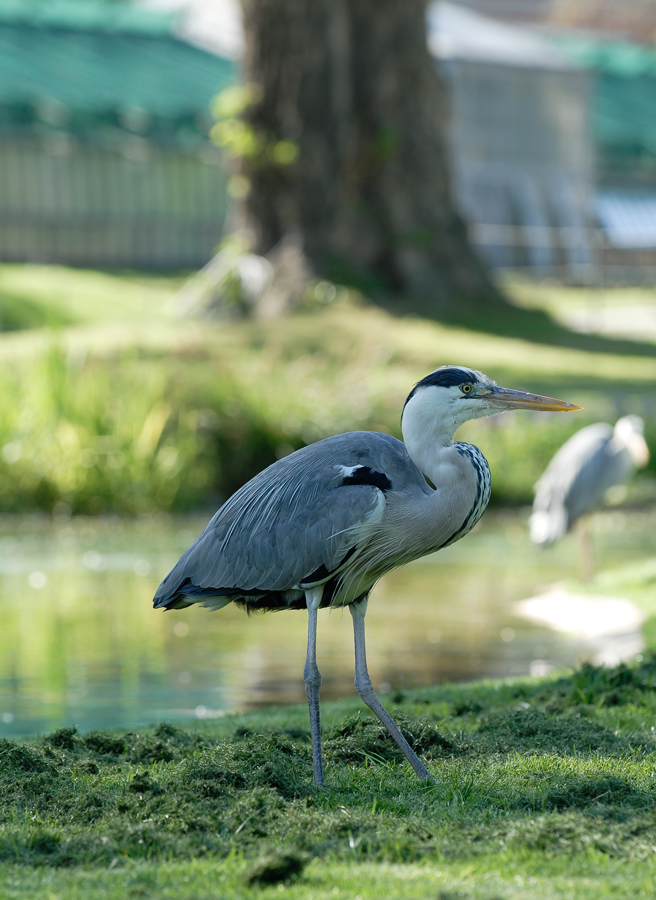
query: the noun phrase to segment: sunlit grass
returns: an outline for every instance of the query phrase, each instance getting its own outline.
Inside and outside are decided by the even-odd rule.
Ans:
[[[117,870],[7,872],[6,897],[51,896],[68,900],[86,900],[91,897],[106,900],[121,900],[131,896],[172,898],[186,900],[209,897],[227,897],[244,900],[256,897],[266,900],[283,897],[293,900],[352,900],[357,897],[367,900],[449,900],[529,900],[587,900],[591,897],[603,900],[627,897],[652,900],[656,870],[652,862],[629,868],[624,860],[596,857],[594,853],[571,860],[564,859],[544,860],[540,854],[523,854],[521,858],[507,854],[495,853],[472,862],[439,859],[415,864],[361,864],[344,861],[312,861],[300,882],[284,886],[283,891],[276,884],[253,889],[243,883],[244,863],[237,857],[220,864],[205,860],[157,865],[138,864]]]
[[[501,278],[502,288],[510,295],[517,304],[527,308],[545,309],[557,314],[568,308],[593,310],[595,306],[644,307],[653,307],[656,303],[656,291],[654,287],[637,285],[625,286],[610,285],[594,286],[577,286],[563,284],[554,279],[546,279],[540,282],[514,274],[509,274]]]
[[[35,310],[41,310],[42,324],[69,324],[145,316],[156,316],[163,313],[171,296],[184,282],[185,276],[150,276],[135,272],[117,273],[74,269],[63,266],[8,264],[1,264],[0,269],[0,326],[4,328],[5,310],[7,306],[16,306],[16,324],[12,327],[35,328],[34,316],[28,317],[21,326],[19,309],[21,302]]]

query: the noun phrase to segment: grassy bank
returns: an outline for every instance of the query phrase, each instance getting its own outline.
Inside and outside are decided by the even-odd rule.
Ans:
[[[34,741],[0,741],[0,899],[263,897],[417,900],[654,897],[656,882],[656,660],[648,657],[633,668],[593,669],[549,678],[394,691],[383,698],[434,775],[434,783],[420,784],[379,726],[356,699],[324,705],[327,789],[313,788],[306,708],[292,707],[122,733],[61,730]],[[74,512],[177,510],[216,502],[262,466],[308,441],[355,427],[397,432],[400,407],[411,385],[441,362],[461,362],[485,370],[501,383],[564,397],[587,407],[581,416],[516,416],[470,424],[463,434],[483,447],[491,462],[497,501],[525,502],[545,462],[568,435],[587,422],[631,411],[645,415],[656,448],[656,348],[568,338],[562,345],[553,336],[500,337],[471,322],[465,327],[391,316],[356,302],[308,312],[280,322],[213,323],[176,320],[167,304],[176,281],[0,266],[0,297],[12,297],[13,331],[0,334],[0,509]],[[595,591],[628,592],[652,618],[654,567],[649,561],[599,576]],[[127,616],[116,633],[126,656],[137,633]]]
[[[475,321],[463,327],[408,318],[398,319],[367,305],[344,304],[303,313],[282,321],[215,323],[176,320],[169,298],[182,280],[26,266],[0,266],[0,322],[4,310],[10,310],[17,330],[0,334],[0,511],[51,510],[60,502],[80,513],[184,510],[216,503],[264,466],[305,443],[341,431],[360,429],[384,430],[399,436],[399,413],[410,386],[443,362],[457,362],[483,369],[503,384],[563,397],[586,407],[579,416],[516,415],[470,423],[460,434],[482,446],[492,465],[494,502],[527,503],[532,497],[532,485],[555,450],[574,430],[591,421],[636,411],[647,418],[649,439],[656,450],[656,347],[636,344],[633,356],[629,342],[595,341],[566,347],[529,329],[525,338],[500,336],[478,329]],[[580,339],[566,335],[569,345]]]
[[[656,661],[645,661],[633,668],[599,669],[587,667],[568,677],[422,689],[385,697],[435,777],[435,784],[421,784],[400,758],[394,744],[356,702],[326,704],[324,725],[328,788],[318,792],[311,783],[311,754],[305,709],[294,707],[232,717],[181,729],[164,725],[138,734],[57,732],[33,743],[0,742],[0,864],[2,897],[121,898],[126,896],[188,898],[253,896],[399,898],[524,898],[653,897],[656,872],[656,785],[654,779]]]

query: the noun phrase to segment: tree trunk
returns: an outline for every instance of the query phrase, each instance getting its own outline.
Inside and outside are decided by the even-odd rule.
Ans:
[[[246,40],[244,80],[262,87],[262,98],[248,109],[244,117],[268,142],[292,141],[298,153],[290,165],[244,159],[242,170],[252,185],[242,210],[253,252],[282,263],[288,283],[291,269],[301,264],[302,272],[357,286],[376,299],[391,295],[403,298],[403,307],[439,316],[480,306],[481,301],[499,303],[501,298],[487,277],[485,268],[468,243],[465,226],[453,205],[445,143],[445,130],[448,114],[446,93],[426,46],[425,3],[421,0],[242,0]]]

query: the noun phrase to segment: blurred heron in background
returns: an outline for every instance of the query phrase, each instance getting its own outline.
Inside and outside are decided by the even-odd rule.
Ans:
[[[530,537],[533,543],[547,547],[572,529],[576,522],[601,505],[610,489],[627,483],[639,468],[646,466],[651,456],[643,435],[644,427],[643,421],[639,416],[630,415],[619,419],[614,428],[606,423],[597,423],[586,427],[575,433],[557,452],[536,484],[533,511],[530,520]],[[593,558],[584,519],[580,529],[582,544],[582,578],[590,581],[593,573]]]
[[[429,778],[429,774],[377,698],[366,666],[364,621],[369,594],[376,581],[390,570],[459,540],[475,526],[486,508],[490,493],[490,471],[484,455],[472,444],[452,441],[455,431],[466,421],[515,409],[567,411],[581,408],[556,399],[500,388],[484,374],[466,367],[442,366],[418,383],[406,400],[401,421],[404,443],[383,433],[355,432],[330,437],[296,451],[262,471],[226,502],[160,585],[153,602],[156,608],[183,608],[196,603],[215,610],[234,602],[248,612],[307,608],[309,616],[307,653],[304,678],[309,707],[315,784],[323,784],[319,703],[321,677],[316,660],[317,609],[348,606],[353,619],[355,650],[355,686],[363,701],[377,715],[420,778]]]

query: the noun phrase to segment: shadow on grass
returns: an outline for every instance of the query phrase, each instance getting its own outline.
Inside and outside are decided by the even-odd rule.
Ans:
[[[449,311],[438,310],[427,300],[405,297],[376,297],[377,304],[391,314],[397,316],[415,316],[491,335],[520,339],[534,343],[581,350],[588,352],[632,356],[656,357],[656,343],[613,338],[571,331],[556,321],[547,313],[541,310],[525,309],[502,299],[494,301],[469,298],[463,300],[459,307]]]

